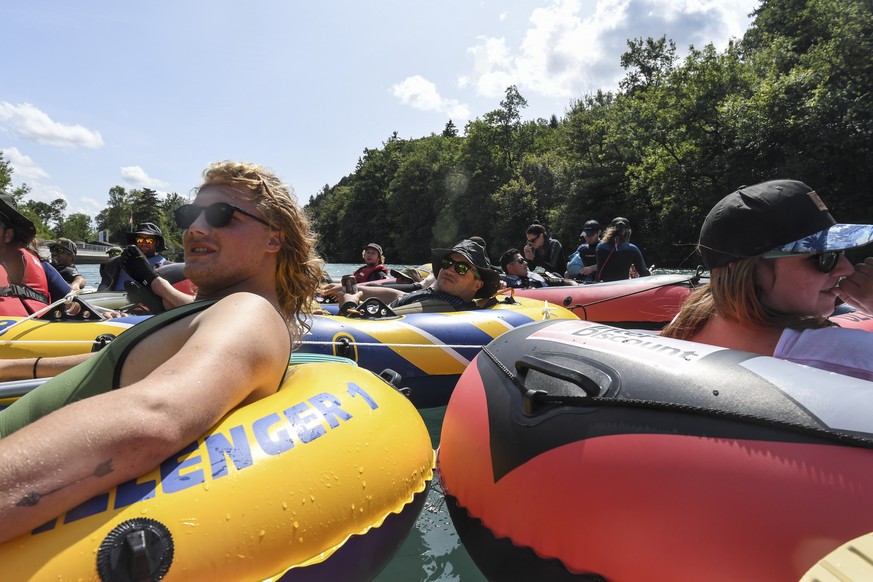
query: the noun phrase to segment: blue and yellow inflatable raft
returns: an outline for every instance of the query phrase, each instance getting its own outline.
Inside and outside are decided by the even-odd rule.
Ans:
[[[349,364],[331,362],[294,365],[278,393],[233,411],[199,439],[145,475],[94,498],[30,533],[0,545],[0,563],[18,579],[114,580],[118,579],[213,580],[347,580],[372,578],[388,562],[415,522],[433,475],[434,455],[429,436],[421,417],[405,397],[372,373]]]
[[[311,330],[303,339],[301,352],[341,356],[355,360],[362,367],[378,373],[388,368],[402,375],[404,386],[410,388],[410,399],[418,408],[442,406],[447,403],[457,380],[482,347],[507,331],[528,323],[550,319],[565,319],[578,320],[577,316],[563,307],[532,299],[500,295],[488,308],[468,311],[424,312],[369,319],[332,315],[314,316]]]

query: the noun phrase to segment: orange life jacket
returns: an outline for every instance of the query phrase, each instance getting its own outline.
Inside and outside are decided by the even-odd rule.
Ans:
[[[374,266],[370,266],[366,265],[355,271],[354,275],[356,279],[356,282],[361,283],[373,280],[378,280],[380,277],[374,277],[373,275],[378,272],[384,273],[385,277],[380,278],[385,278],[389,273],[389,271],[382,263]]]
[[[24,274],[20,283],[10,283],[6,269],[0,267],[0,316],[17,316],[26,317],[51,303],[47,278],[39,258],[30,252],[19,250],[23,266]]]

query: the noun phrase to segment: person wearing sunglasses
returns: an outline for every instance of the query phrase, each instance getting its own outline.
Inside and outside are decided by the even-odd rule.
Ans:
[[[49,245],[51,263],[70,287],[71,291],[77,291],[83,289],[86,285],[86,280],[79,272],[74,263],[75,258],[77,255],[77,245],[70,239],[61,237],[55,242]]]
[[[337,298],[343,312],[363,300],[375,297],[387,304],[398,314],[416,311],[445,311],[478,309],[479,305],[474,300],[491,298],[500,288],[500,277],[489,261],[482,246],[465,238],[450,249],[440,248],[432,249],[431,259],[434,281],[430,286],[409,293],[383,285],[359,286],[357,292],[350,294],[344,293],[341,285],[334,284],[326,287],[323,293]]]
[[[127,248],[123,250],[117,258],[110,259],[101,270],[102,279],[98,287],[99,291],[109,290],[118,291],[126,290],[126,283],[138,279],[130,275],[131,268],[126,264],[132,262],[144,262],[148,265],[143,265],[140,269],[153,270],[171,262],[160,254],[165,250],[165,242],[160,228],[152,222],[143,222],[138,225],[134,232],[126,233]]]
[[[567,262],[566,255],[560,242],[549,235],[545,227],[539,224],[532,224],[526,230],[527,241],[522,250],[529,267],[532,271],[540,268],[552,273],[563,273]]]
[[[290,352],[306,331],[324,265],[315,252],[315,235],[289,187],[260,165],[228,161],[210,165],[192,203],[176,211],[176,220],[184,230],[185,274],[197,287],[197,301],[149,318],[125,331],[94,355],[0,361],[0,379],[55,376],[0,413],[0,542],[19,536],[114,486],[152,471],[165,459],[185,447],[236,406],[252,402],[277,391],[287,372]]]
[[[504,272],[501,277],[508,287],[517,288],[538,288],[554,286],[577,285],[575,281],[563,278],[554,273],[545,272],[541,273],[530,271],[526,260],[518,249],[512,248],[502,254],[499,263]]]
[[[672,322],[662,330],[662,335],[768,355],[873,381],[873,334],[867,331],[837,327],[828,319],[840,298],[867,311],[873,308],[873,261],[854,267],[843,252],[873,243],[873,225],[836,223],[821,198],[806,184],[793,180],[774,180],[739,189],[720,200],[710,211],[701,228],[698,246],[705,267],[711,270],[710,282],[689,296]]]

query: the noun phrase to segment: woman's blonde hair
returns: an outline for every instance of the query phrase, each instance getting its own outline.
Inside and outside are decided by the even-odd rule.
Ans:
[[[697,334],[711,317],[718,315],[726,320],[743,325],[801,329],[824,327],[831,325],[827,318],[815,316],[802,316],[782,313],[765,306],[761,300],[762,291],[756,276],[758,264],[764,259],[760,256],[735,261],[723,267],[712,269],[710,283],[693,292],[684,302],[677,316],[662,330],[661,335],[681,339],[688,339]]]
[[[292,338],[297,342],[310,328],[307,318],[311,313],[317,289],[323,277],[323,262],[315,252],[316,235],[311,229],[308,219],[297,203],[291,188],[282,182],[277,176],[260,165],[245,162],[223,161],[211,164],[203,173],[203,183],[200,187],[215,185],[243,186],[252,192],[255,205],[263,214],[270,226],[282,234],[282,243],[277,257],[276,290],[279,301],[279,309],[292,326]]]

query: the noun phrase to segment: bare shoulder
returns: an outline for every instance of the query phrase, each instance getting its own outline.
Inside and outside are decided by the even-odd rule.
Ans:
[[[219,300],[206,310],[197,315],[201,321],[223,320],[233,320],[235,326],[263,325],[270,323],[277,325],[285,325],[285,321],[276,307],[267,299],[257,294],[245,292],[237,292]]]

